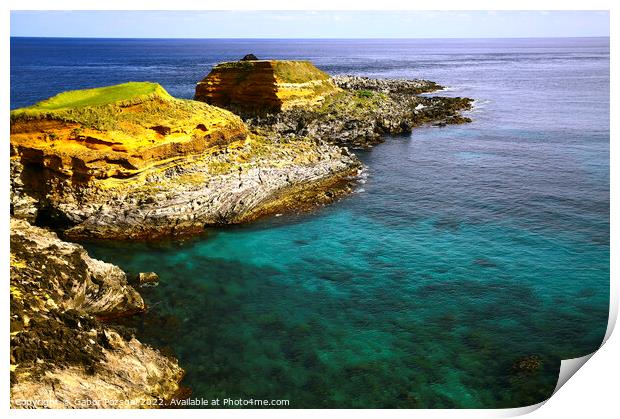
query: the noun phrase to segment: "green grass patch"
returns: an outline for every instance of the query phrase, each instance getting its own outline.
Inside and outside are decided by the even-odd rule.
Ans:
[[[269,64],[273,70],[273,73],[279,82],[290,83],[302,83],[314,80],[326,80],[330,78],[328,74],[315,67],[310,61],[294,60],[261,60],[257,61],[249,61],[227,62],[221,63],[216,66],[216,69],[233,69],[240,72],[238,81],[243,80],[255,70],[260,68],[264,69]]]
[[[316,67],[309,61],[274,61],[273,63],[274,73],[277,79],[282,82],[289,83],[302,83],[313,80],[324,80],[329,79],[329,75]]]
[[[360,90],[358,91],[357,92],[357,96],[360,98],[369,98],[373,96],[374,94],[372,91],[368,90]]]
[[[99,106],[111,104],[134,103],[157,96],[163,99],[168,99],[172,98],[163,87],[156,83],[146,82],[130,82],[122,84],[90,89],[69,91],[61,93],[27,108],[22,108],[14,111],[10,114],[35,114],[40,112],[44,113],[62,110]]]
[[[47,119],[80,124],[84,127],[103,131],[110,130],[123,130],[127,127],[128,133],[132,134],[131,126],[151,127],[157,125],[175,126],[198,115],[205,119],[228,118],[220,109],[212,107],[204,103],[191,100],[177,99],[171,96],[157,83],[127,83],[120,85],[82,91],[65,92],[32,106],[11,111],[11,122]],[[136,111],[127,112],[127,107],[133,105],[141,105]],[[76,103],[82,104],[78,106],[67,106]],[[96,91],[97,95],[92,96],[92,91]],[[74,134],[79,135],[80,127]],[[81,101],[74,101],[81,96]]]
[[[388,100],[385,94],[377,92],[371,92],[371,95],[359,94],[359,91],[343,91],[332,95],[327,96],[324,102],[317,110],[319,114],[333,114],[338,118],[367,118]]]

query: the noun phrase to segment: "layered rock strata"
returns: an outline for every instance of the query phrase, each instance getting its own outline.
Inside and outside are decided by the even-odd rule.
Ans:
[[[183,372],[176,361],[141,343],[131,336],[117,331],[101,320],[127,315],[144,310],[145,306],[141,297],[127,282],[125,273],[115,266],[89,257],[81,246],[61,241],[54,233],[31,225],[27,221],[11,219],[10,256],[11,352],[11,406],[24,408],[41,407],[55,408],[64,407],[90,408],[95,407],[156,407],[169,401],[178,391]]]
[[[240,118],[225,110],[199,102],[172,98],[158,84],[133,84],[108,87],[112,92],[100,90],[68,92],[29,108],[11,112],[11,209],[14,216],[62,229],[67,238],[124,239],[152,239],[200,232],[205,225],[239,223],[275,212],[290,211],[328,202],[347,190],[349,184],[360,168],[358,160],[346,150],[300,136],[288,138],[272,132],[265,135],[251,133]],[[74,98],[88,97],[89,106],[82,106]],[[137,89],[147,94],[127,95]]]
[[[242,60],[235,62],[226,62],[216,65],[208,75],[196,85],[195,99],[217,106],[226,108],[239,113],[252,112],[256,113],[277,112],[296,107],[314,106],[324,101],[325,97],[329,96],[339,91],[329,76],[307,61],[277,60]]]

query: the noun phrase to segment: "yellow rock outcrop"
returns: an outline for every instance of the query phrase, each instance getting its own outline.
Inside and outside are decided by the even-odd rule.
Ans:
[[[317,68],[308,61],[276,60],[257,60],[253,61],[224,62],[216,65],[205,79],[198,83],[196,90],[195,99],[217,106],[243,111],[276,112],[285,110],[298,106],[312,106],[322,102],[325,97],[339,91],[328,75]]]
[[[76,181],[86,181],[93,177],[99,179],[129,177],[170,159],[203,153],[211,147],[226,144],[247,138],[248,132],[240,118],[225,110],[193,101],[176,99],[167,94],[160,86],[153,83],[125,83],[127,94],[110,102],[96,102],[91,96],[87,106],[76,106],[72,101],[66,106],[48,108],[46,104],[52,102],[67,102],[62,96],[72,92],[67,92],[28,108],[16,110],[11,113],[11,154],[25,165],[35,165],[55,171]],[[156,85],[154,93],[145,96],[133,95],[135,85]],[[83,92],[95,92],[101,89],[91,89]]]

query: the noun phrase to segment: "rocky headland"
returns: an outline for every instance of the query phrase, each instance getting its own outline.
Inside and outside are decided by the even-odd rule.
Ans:
[[[90,258],[82,246],[61,240],[107,239],[120,240],[148,240],[175,237],[201,232],[205,226],[248,222],[269,214],[300,211],[326,204],[349,192],[363,166],[347,147],[369,147],[383,140],[383,135],[406,132],[422,124],[440,125],[469,122],[460,112],[471,108],[471,99],[421,96],[442,88],[426,80],[380,80],[354,76],[331,77],[306,61],[259,60],[251,54],[238,62],[218,64],[197,86],[195,100],[174,99],[159,84],[144,82],[65,92],[27,108],[12,110],[10,138],[11,160],[11,404],[15,407],[158,407],[178,395],[183,371],[176,361],[139,342],[127,329],[111,324],[110,320],[145,310],[145,303],[118,267]],[[158,274],[151,272],[138,275],[138,285],[156,286]],[[46,401],[41,405],[31,405],[34,400]]]
[[[348,190],[348,185],[361,168],[357,158],[341,148],[301,136],[285,137],[272,132],[263,135],[251,132],[240,118],[229,111],[200,102],[173,98],[159,85],[152,83],[130,83],[123,85],[61,94],[31,107],[11,112],[11,210],[13,216],[61,230],[67,239],[122,239],[139,240],[178,236],[202,231],[205,225],[230,224],[249,221],[266,214],[302,209],[315,204],[327,203]]]
[[[226,62],[216,65],[207,76],[196,85],[195,99],[220,107],[229,109],[239,114],[254,113],[279,112],[298,107],[306,107],[321,103],[326,97],[339,91],[330,76],[317,68],[308,61],[243,59],[235,62]]]
[[[414,127],[429,124],[441,126],[471,122],[460,112],[471,109],[472,99],[437,96],[433,97],[420,95],[444,89],[440,85],[428,80],[408,80],[376,79],[347,75],[330,77],[306,61],[276,61],[258,60],[221,63],[196,86],[195,99],[231,110],[242,117],[252,132],[265,135],[269,133],[288,136],[302,136],[354,148],[367,148],[383,141],[386,134],[398,134],[410,132]],[[303,68],[295,77],[287,76],[292,71],[284,71],[296,67]],[[248,74],[254,74],[252,69],[262,76],[249,78]],[[247,92],[265,92],[255,96]],[[289,102],[285,99],[289,97],[295,97]],[[303,96],[293,92],[304,92]]]

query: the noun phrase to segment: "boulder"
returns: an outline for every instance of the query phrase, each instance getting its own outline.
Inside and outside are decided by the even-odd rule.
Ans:
[[[250,53],[250,54],[245,55],[240,61],[255,61],[259,60],[255,55]]]

